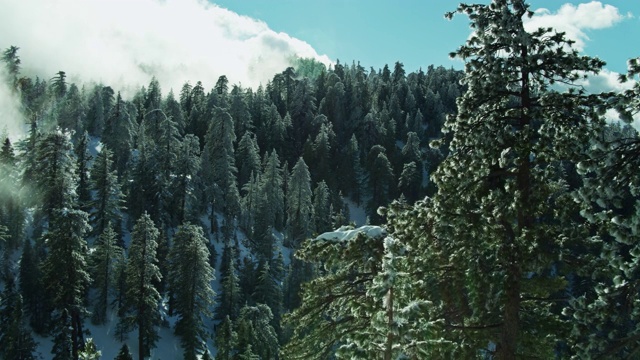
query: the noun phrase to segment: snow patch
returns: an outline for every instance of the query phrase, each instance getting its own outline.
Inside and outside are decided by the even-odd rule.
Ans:
[[[318,236],[315,240],[321,240],[325,241],[338,242],[349,241],[353,239],[360,234],[362,234],[370,238],[380,238],[386,236],[387,234],[386,230],[378,226],[367,225],[354,229],[347,227],[342,227],[335,231],[331,232],[327,232],[322,234]]]

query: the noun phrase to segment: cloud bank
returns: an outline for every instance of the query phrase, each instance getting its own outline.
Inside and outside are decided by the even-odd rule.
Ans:
[[[230,82],[254,87],[267,82],[277,72],[285,70],[293,56],[310,57],[327,64],[332,61],[325,55],[320,55],[306,42],[272,30],[265,23],[233,12],[202,0],[0,0],[0,50],[13,45],[20,47],[19,55],[22,60],[24,74],[52,77],[59,69],[67,72],[68,80],[76,82],[95,81],[121,88],[148,84],[152,76],[156,76],[166,92],[172,87],[177,92],[185,81],[203,81],[204,87],[211,87],[220,75],[226,75]]]
[[[583,3],[576,6],[570,3],[562,5],[558,11],[553,12],[548,9],[542,8],[535,11],[535,15],[531,18],[525,20],[525,27],[528,31],[532,31],[542,27],[552,27],[559,31],[565,32],[568,38],[575,41],[574,47],[579,51],[583,51],[589,38],[587,34],[588,30],[595,30],[608,28],[625,19],[632,16],[630,14],[624,15],[620,14],[619,9],[609,4],[604,5],[599,1],[592,1],[588,3]]]

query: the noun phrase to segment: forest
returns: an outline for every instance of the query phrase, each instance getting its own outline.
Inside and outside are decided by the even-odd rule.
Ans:
[[[633,121],[640,110],[640,58],[629,60],[629,71],[618,80],[633,84],[623,92],[588,93],[582,83],[603,69],[604,61],[578,53],[564,34],[547,27],[525,32],[522,19],[534,15],[524,0],[494,0],[488,5],[461,5],[446,17],[468,16],[474,34],[451,55],[464,61],[464,71],[435,66],[407,74],[401,61],[379,69],[338,62],[328,67],[314,60],[301,58],[255,90],[230,83],[224,74],[213,84],[185,82],[181,89],[164,89],[156,78],[127,96],[109,84],[68,82],[67,71],[30,76],[22,72],[19,43],[2,51],[0,77],[20,104],[26,134],[14,139],[0,126],[0,359],[105,359],[106,347],[116,343],[115,360],[170,357],[157,351],[170,333],[177,339],[183,359],[563,359],[640,358],[640,175],[640,140]],[[109,329],[101,336],[89,329]]]

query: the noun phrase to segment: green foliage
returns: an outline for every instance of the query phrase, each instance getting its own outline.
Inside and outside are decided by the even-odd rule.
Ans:
[[[114,293],[117,266],[122,266],[124,259],[124,251],[117,243],[116,239],[117,235],[111,226],[107,226],[105,230],[96,241],[94,250],[91,255],[93,285],[97,290],[98,294],[94,302],[94,307],[91,319],[94,324],[102,324],[107,320],[106,316],[110,295]]]
[[[288,191],[286,196],[288,221],[287,227],[288,229],[288,238],[289,242],[292,247],[297,247],[301,241],[311,235],[313,208],[312,200],[311,181],[308,167],[302,158],[299,158],[290,175]]]
[[[169,286],[175,299],[175,312],[179,315],[175,327],[175,333],[181,337],[184,353],[184,359],[196,360],[197,354],[204,349],[208,335],[204,321],[212,317],[211,309],[215,295],[210,283],[214,280],[214,270],[209,263],[209,251],[206,245],[207,240],[204,236],[202,229],[198,226],[187,223],[181,226],[173,239],[173,246],[169,254]]]
[[[158,245],[157,241],[159,234],[149,215],[145,213],[140,218],[134,227],[125,272],[126,291],[124,307],[119,312],[120,320],[118,326],[125,333],[138,328],[138,343],[140,356],[147,356],[155,345],[159,338],[157,328],[161,321],[158,304],[161,298],[159,293],[154,284],[160,281],[160,271],[158,267],[156,253]]]
[[[35,360],[36,356],[34,355],[37,345],[32,336],[30,329],[25,326],[25,314],[23,311],[23,305],[22,296],[17,292],[13,281],[9,281],[5,284],[5,288],[0,298],[0,356],[5,359],[30,360]]]
[[[63,208],[54,210],[50,223],[49,232],[44,235],[49,252],[43,266],[44,283],[54,311],[54,323],[56,327],[54,331],[61,347],[59,354],[62,358],[70,355],[76,358],[82,343],[83,333],[82,323],[86,314],[86,293],[91,280],[87,261],[88,255],[88,247],[84,237],[90,229],[88,222],[88,215],[82,211]],[[71,346],[71,354],[67,354],[67,341]]]
[[[130,352],[129,348],[127,344],[123,344],[118,354],[114,360],[133,360],[133,358]]]
[[[469,90],[458,99],[458,115],[447,119],[443,132],[451,134],[450,154],[431,177],[438,189],[429,205],[433,217],[434,233],[442,258],[440,266],[453,266],[451,283],[466,299],[454,299],[449,305],[459,315],[453,318],[444,312],[436,317],[454,330],[446,333],[445,339],[461,343],[455,350],[467,356],[483,351],[498,358],[513,358],[533,356],[554,357],[557,342],[567,337],[566,323],[554,303],[566,289],[565,254],[583,244],[583,234],[575,220],[575,209],[571,204],[562,163],[580,160],[595,127],[601,122],[598,96],[586,94],[575,82],[584,74],[597,73],[604,64],[600,60],[578,55],[564,35],[544,28],[526,32],[523,21],[533,14],[523,0],[497,0],[488,5],[460,5],[456,12],[469,15],[474,33],[453,55],[465,61],[465,83]],[[565,91],[552,86],[560,81],[569,89]],[[496,344],[495,349],[486,349],[488,343]],[[425,249],[429,254],[437,251]]]
[[[99,360],[101,356],[101,351],[97,350],[96,344],[94,342],[92,338],[87,338],[83,350],[79,352],[79,356],[78,359],[81,360]]]
[[[236,327],[238,335],[238,346],[240,357],[264,359],[272,359],[277,358],[279,349],[278,339],[274,329],[271,323],[273,316],[268,306],[263,304],[259,304],[256,306],[245,306],[240,310],[240,314],[236,322]],[[256,352],[254,356],[252,346],[256,346]]]

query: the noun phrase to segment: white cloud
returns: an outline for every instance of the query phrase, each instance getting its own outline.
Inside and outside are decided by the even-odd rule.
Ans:
[[[574,47],[579,51],[583,51],[589,38],[586,31],[608,28],[612,26],[626,18],[631,16],[630,14],[624,15],[620,14],[618,8],[608,4],[603,4],[599,1],[592,1],[588,3],[583,3],[576,6],[569,3],[562,5],[557,12],[553,12],[547,9],[542,8],[535,11],[535,15],[531,18],[525,20],[525,27],[528,31],[532,31],[541,27],[552,27],[557,30],[565,32],[568,38],[575,41]]]
[[[212,87],[220,75],[226,75],[231,83],[241,83],[245,86],[264,84],[276,73],[287,67],[292,56],[313,57],[325,63],[332,62],[326,55],[320,55],[306,42],[272,30],[265,23],[233,12],[201,0],[0,0],[0,50],[13,45],[20,47],[19,55],[22,60],[23,72],[50,78],[59,70],[64,70],[71,81],[97,81],[119,88],[148,84],[153,74],[157,77],[165,92],[172,88],[177,92],[185,81],[195,82],[201,80],[206,87]]]

